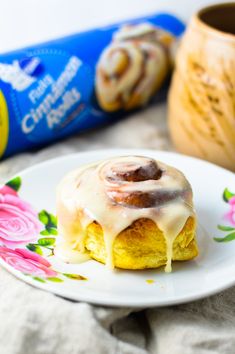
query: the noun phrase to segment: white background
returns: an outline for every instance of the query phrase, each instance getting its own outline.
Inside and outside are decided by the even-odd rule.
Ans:
[[[126,19],[160,11],[168,11],[176,14],[187,22],[194,11],[205,5],[216,2],[212,0],[0,0],[0,51],[2,52],[10,49],[17,48],[34,43],[76,32],[82,29],[91,28],[98,25],[111,23],[120,19]],[[225,0],[219,2],[229,2]]]

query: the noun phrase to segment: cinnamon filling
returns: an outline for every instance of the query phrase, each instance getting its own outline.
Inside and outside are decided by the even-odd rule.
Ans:
[[[156,201],[156,197],[155,193],[151,192],[134,191],[126,192],[122,190],[121,186],[125,186],[125,182],[141,182],[149,180],[156,180],[160,179],[163,171],[158,167],[157,162],[151,159],[147,159],[142,166],[140,164],[131,162],[126,164],[118,163],[110,167],[104,171],[104,177],[107,181],[112,183],[111,187],[107,189],[107,193],[110,199],[111,199],[116,203],[124,206],[133,207],[144,208],[153,207]]]
[[[150,180],[157,180],[161,177],[162,173],[162,170],[158,167],[157,162],[152,159],[150,159],[146,161],[144,165],[140,165],[132,162],[124,164],[121,162],[111,166],[109,170],[105,171],[106,173],[106,179],[113,181],[141,182],[141,181]]]

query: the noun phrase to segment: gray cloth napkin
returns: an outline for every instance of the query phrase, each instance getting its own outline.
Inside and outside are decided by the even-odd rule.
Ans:
[[[32,287],[20,281],[4,270],[0,268],[0,354],[80,354],[84,353],[111,354],[143,354],[147,353],[166,354],[219,354],[235,353],[235,288],[201,301],[173,307],[136,310],[134,309],[106,308],[83,303],[70,301]],[[27,153],[12,157],[0,163],[0,183],[4,182],[22,169],[43,160],[70,153],[101,148],[119,147],[150,148],[165,150],[171,150],[165,121],[166,117],[165,105],[152,107],[116,124],[92,133],[74,137],[44,149],[36,153]]]

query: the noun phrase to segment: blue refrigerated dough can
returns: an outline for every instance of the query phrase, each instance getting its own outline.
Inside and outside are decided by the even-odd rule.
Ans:
[[[73,134],[108,123],[122,115],[124,111],[114,114],[104,110],[100,106],[95,93],[95,79],[97,63],[103,50],[111,44],[114,34],[125,24],[137,25],[146,22],[163,29],[178,37],[184,32],[184,24],[174,16],[169,14],[157,14],[152,16],[148,16],[101,28],[94,29],[51,41],[46,43],[31,46],[23,49],[0,55],[0,157],[5,157],[21,151],[41,146]]]

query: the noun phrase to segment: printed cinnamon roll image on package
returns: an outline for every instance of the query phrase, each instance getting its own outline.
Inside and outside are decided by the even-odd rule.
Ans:
[[[123,108],[128,110],[145,105],[161,85],[169,72],[171,65],[171,46],[176,38],[168,32],[154,26],[147,22],[134,25],[125,25],[116,32],[111,43],[103,52],[98,62],[96,76],[96,91],[98,100],[101,107],[106,111],[115,111]]]
[[[126,112],[146,105],[153,96],[157,97],[161,96],[160,89],[171,68],[171,48],[184,31],[184,26],[181,21],[174,16],[167,14],[158,14],[101,28],[95,29],[21,49],[0,55],[0,157],[6,157],[18,152],[42,146],[70,135],[111,123],[123,116]]]

